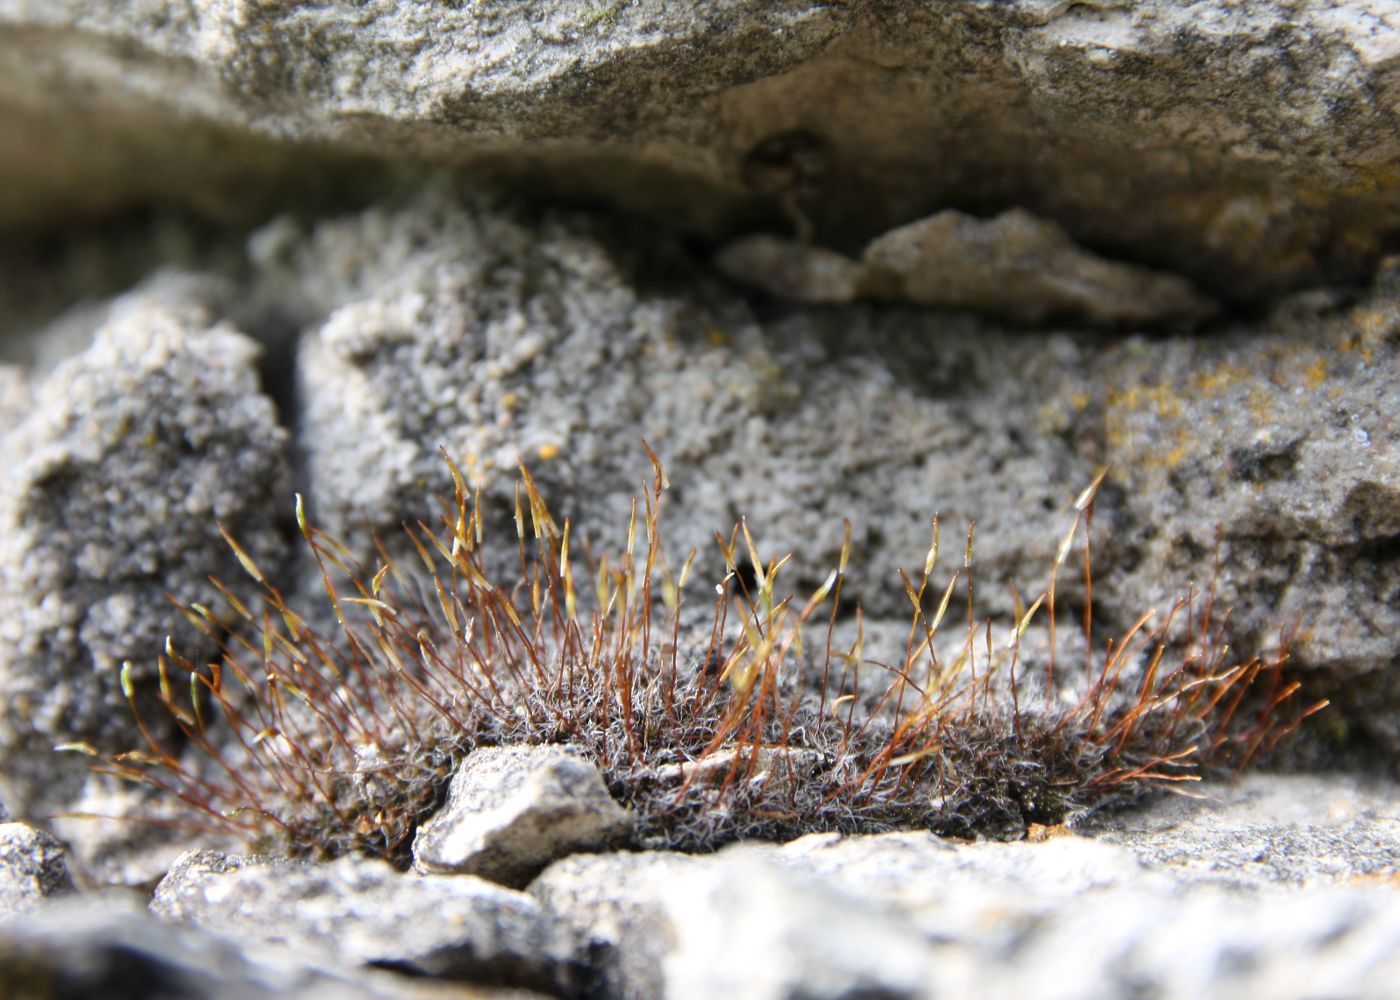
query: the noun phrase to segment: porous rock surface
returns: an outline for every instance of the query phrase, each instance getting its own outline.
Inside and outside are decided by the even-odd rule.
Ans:
[[[49,834],[23,823],[13,822],[0,822],[0,917],[33,910],[41,900],[70,891],[73,887],[62,845]],[[0,810],[0,821],[5,818]]]
[[[468,755],[452,777],[445,805],[419,828],[413,843],[414,870],[424,873],[476,875],[504,885],[523,886],[549,862],[575,851],[599,850],[625,843],[633,825],[633,817],[611,798],[597,767],[582,754],[561,747],[516,747],[481,748]]]
[[[577,856],[552,865],[530,888],[550,908],[604,945],[607,986],[623,997],[951,997],[955,996],[1106,997],[1132,990],[1163,997],[1384,996],[1391,988],[1400,922],[1393,882],[1400,860],[1395,788],[1343,779],[1285,779],[1255,778],[1240,788],[1206,787],[1206,798],[1100,820],[1101,831],[1089,838],[1059,828],[1019,843],[956,843],[917,833],[848,838],[817,834],[778,848],[741,846],[704,859],[661,854]],[[1327,861],[1314,869],[1304,849],[1327,843]],[[1239,851],[1227,851],[1226,827],[1245,831]],[[1321,811],[1299,805],[1321,799]],[[1247,850],[1257,863],[1241,863]]]
[[[308,174],[355,182],[375,170],[346,157],[458,166],[724,233],[763,222],[859,241],[948,205],[991,214],[1018,204],[1071,228],[1077,240],[1189,274],[1231,299],[1249,299],[1330,273],[1357,272],[1400,216],[1396,173],[1400,14],[1389,0],[1299,0],[1158,2],[933,0],[896,4],[809,3],[804,0],[713,0],[694,6],[660,0],[426,5],[392,2],[276,5],[194,2],[172,10],[85,0],[8,0],[0,6],[1,218],[32,222],[105,210],[143,200],[180,201],[223,216],[313,191]]]
[[[169,634],[194,658],[208,648],[170,602],[207,599],[211,573],[246,595],[248,579],[218,531],[222,524],[254,559],[275,567],[286,549],[274,512],[286,503],[285,433],[272,402],[259,390],[255,344],[215,315],[203,282],[166,283],[115,302],[90,348],[59,366],[33,388],[26,414],[0,440],[8,471],[0,490],[0,780],[17,815],[66,802],[88,767],[81,759],[65,770],[52,757],[54,745],[82,741],[110,752],[137,749],[142,742],[119,678],[128,660],[133,689],[150,714],[149,684],[156,675],[156,655]]]
[[[451,877],[403,875],[382,862],[352,858],[319,865],[268,858],[231,856],[211,851],[194,851],[181,858],[157,888],[152,901],[153,912],[165,919],[233,935],[245,942],[289,948],[306,960],[337,967],[372,966],[395,969],[412,975],[459,980],[478,984],[532,988],[566,995],[577,986],[573,938],[530,897],[469,875]]]

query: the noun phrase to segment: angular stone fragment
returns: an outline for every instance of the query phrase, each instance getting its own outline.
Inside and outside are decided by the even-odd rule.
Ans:
[[[382,862],[352,858],[319,864],[195,851],[184,856],[157,888],[151,906],[161,917],[230,934],[246,941],[291,948],[308,960],[343,966],[374,966],[485,985],[515,986],[566,994],[574,987],[577,974],[571,936],[530,897],[471,876],[427,877],[398,873]]]
[[[1208,316],[1214,308],[1181,278],[1098,257],[1077,246],[1060,226],[1015,208],[987,221],[949,210],[887,232],[868,245],[863,255],[869,285],[884,296],[923,305],[968,308],[1026,323],[1071,319],[1102,325],[1126,326],[1170,321],[1191,322]]]
[[[128,659],[133,689],[157,730],[161,716],[147,693],[167,634],[195,660],[209,650],[209,642],[185,622],[171,601],[209,600],[211,573],[247,596],[250,582],[220,534],[221,524],[262,566],[274,567],[286,549],[272,512],[287,505],[284,433],[272,403],[259,389],[256,344],[213,316],[199,294],[168,290],[119,300],[90,349],[60,365],[33,391],[31,411],[0,443],[9,463],[0,491],[0,779],[15,813],[61,809],[87,771],[82,757],[53,755],[57,743],[86,742],[113,753],[143,746],[119,676]]]
[[[70,891],[73,887],[68,870],[63,847],[49,834],[22,823],[0,822],[0,917],[32,910],[43,899]]]
[[[445,806],[419,829],[413,844],[414,866],[419,872],[471,874],[507,885],[521,886],[552,861],[574,852],[603,850],[627,839],[634,818],[611,798],[596,767],[579,753],[559,746],[483,748],[470,753],[453,777]]]

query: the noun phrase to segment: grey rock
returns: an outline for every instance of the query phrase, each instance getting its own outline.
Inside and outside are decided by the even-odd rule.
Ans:
[[[1206,785],[1201,798],[1170,797],[1127,812],[1092,818],[1084,828],[1100,842],[1131,850],[1145,868],[1170,878],[1175,884],[1210,884],[1232,889],[1307,886],[1327,883],[1380,881],[1400,871],[1400,785],[1341,774],[1303,775],[1250,774],[1234,786]]]
[[[868,245],[862,257],[870,273],[867,282],[884,295],[921,305],[968,308],[1026,323],[1041,323],[1050,318],[1079,320],[1090,324],[1136,326],[1172,321],[1186,324],[1208,317],[1213,308],[1181,278],[1103,259],[1078,248],[1061,227],[1016,208],[984,221],[952,210],[891,230]]]
[[[0,976],[8,995],[20,998],[165,996],[228,1000],[447,1000],[526,1000],[525,994],[463,987],[444,988],[384,972],[362,970],[352,975],[308,966],[301,956],[258,946],[247,938],[163,923],[137,906],[108,899],[84,898],[54,903],[38,911],[0,923]]]
[[[529,887],[528,892],[590,949],[600,994],[630,1000],[665,997],[664,961],[675,940],[663,919],[659,901],[666,885],[701,863],[696,857],[672,852],[650,851],[600,855],[573,855],[548,867]]]
[[[859,997],[912,998],[933,996],[930,984],[937,981],[934,951],[914,927],[885,911],[877,902],[841,892],[833,886],[783,868],[760,856],[732,854],[717,863],[694,867],[667,885],[659,903],[674,943],[663,963],[664,997],[688,1000],[723,996],[755,1000],[852,1000]]]
[[[62,845],[49,834],[22,823],[0,822],[0,915],[18,914],[34,909],[44,899],[71,891],[73,887]]]
[[[1258,775],[1238,787],[1205,785],[1202,799],[1163,798],[1127,813],[1100,818],[1080,833],[1061,829],[1021,842],[955,842],[916,832],[849,838],[820,834],[778,846],[743,846],[704,859],[666,854],[575,856],[548,868],[529,890],[580,933],[595,935],[606,986],[617,996],[863,996],[862,987],[882,996],[954,997],[975,995],[1096,998],[1136,992],[1167,998],[1390,996],[1400,933],[1400,908],[1392,888],[1400,858],[1394,786],[1343,779]]]
[[[76,757],[57,759],[51,749],[58,743],[84,741],[110,752],[143,745],[118,679],[124,661],[132,661],[131,681],[155,729],[160,725],[146,692],[167,634],[196,659],[208,649],[169,601],[208,599],[210,573],[247,595],[250,582],[219,533],[221,523],[262,565],[275,566],[286,548],[271,511],[287,505],[284,439],[272,403],[259,391],[255,344],[210,314],[196,288],[133,295],[117,304],[90,349],[59,366],[34,389],[30,411],[2,440],[10,470],[0,491],[0,681],[0,769],[10,805],[18,814],[64,803],[87,769]]]
[[[0,218],[31,221],[102,213],[141,201],[180,202],[225,217],[307,199],[319,177],[365,186],[374,170],[350,158],[365,152],[397,164],[430,162],[513,179],[531,189],[609,202],[727,235],[755,218],[786,219],[851,246],[941,206],[977,207],[990,213],[1021,205],[1064,225],[1086,246],[1168,266],[1240,300],[1332,273],[1356,272],[1400,217],[1395,172],[1398,26],[1385,5],[1269,0],[1243,8],[1226,0],[1145,3],[957,0],[894,5],[815,5],[797,0],[712,0],[697,7],[656,0],[588,5],[552,0],[522,17],[512,4],[429,7],[382,0],[372,5],[236,6],[204,0],[159,16],[94,0],[10,0],[0,10],[0,67],[7,113],[0,136]]]
[[[452,777],[445,806],[420,827],[413,842],[414,869],[423,873],[471,874],[510,886],[523,886],[550,862],[573,852],[608,849],[627,840],[634,818],[612,799],[597,768],[580,753],[556,746],[480,748],[469,754]]]
[[[1335,724],[1392,752],[1400,746],[1394,666],[1400,629],[1400,565],[1393,550],[1400,525],[1400,426],[1395,422],[1400,299],[1381,282],[1373,293],[1344,308],[1283,308],[1261,326],[1236,326],[1208,339],[1151,341],[1132,338],[1104,347],[1079,390],[1050,404],[1046,424],[1063,428],[1082,452],[1115,464],[1101,508],[1108,530],[1100,534],[1119,556],[1099,577],[1105,606],[1151,606],[1147,593],[1183,594],[1191,584],[1203,595],[1214,585],[1217,624],[1228,607],[1230,640],[1240,649],[1287,647],[1303,678],[1307,699],[1330,697],[1336,706]]]
[[[764,235],[749,236],[726,245],[716,256],[716,265],[727,275],[785,300],[809,304],[846,304],[864,295],[927,306],[969,309],[1021,323],[1038,324],[1050,319],[1072,320],[1093,325],[1128,327],[1171,323],[1185,328],[1212,315],[1215,307],[1179,277],[1101,258],[1077,246],[1062,227],[1015,208],[986,221],[950,209],[881,234],[865,248],[860,261],[805,243]]]
[[[338,966],[376,966],[424,976],[460,980],[477,984],[530,988],[567,995],[574,987],[577,974],[572,939],[532,898],[472,876],[420,876],[397,873],[383,862],[351,858],[320,865],[198,850],[185,855],[157,887],[151,909],[163,918],[236,935],[240,940],[290,948],[307,960]]]

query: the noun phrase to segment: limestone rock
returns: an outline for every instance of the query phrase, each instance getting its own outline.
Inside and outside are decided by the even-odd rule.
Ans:
[[[1133,812],[1099,818],[1085,831],[1053,830],[1035,841],[964,843],[915,832],[846,838],[818,833],[779,847],[744,846],[701,858],[661,854],[576,856],[548,868],[529,890],[570,925],[597,940],[604,983],[617,996],[865,996],[945,997],[978,995],[1089,998],[1121,995],[1129,987],[1167,998],[1385,996],[1395,972],[1400,913],[1393,889],[1400,853],[1394,824],[1396,786],[1351,780],[1260,776],[1238,788],[1206,784],[1202,800],[1157,800]]]
[[[572,940],[530,897],[471,876],[423,877],[398,873],[382,862],[347,857],[325,865],[195,851],[183,857],[156,889],[152,910],[164,918],[237,936],[240,940],[290,948],[307,960],[343,967],[366,966],[390,968],[416,975],[461,980],[474,984],[514,986],[567,994],[573,987],[576,974]]]
[[[1238,301],[1330,275],[1358,274],[1400,217],[1395,171],[1400,24],[1388,4],[1318,0],[1104,2],[954,0],[893,5],[814,5],[801,0],[714,0],[699,7],[656,0],[588,5],[552,0],[522,19],[513,4],[232,5],[202,0],[167,16],[95,0],[12,0],[0,8],[0,71],[6,115],[0,126],[0,219],[29,221],[103,213],[137,202],[179,202],[224,217],[306,202],[317,187],[370,189],[388,173],[357,157],[465,168],[543,191],[610,203],[721,236],[784,218],[849,247],[944,206],[993,213],[1019,205],[1061,224],[1094,251],[1155,262]]]
[[[656,1000],[667,995],[663,964],[675,941],[670,929],[663,921],[659,900],[666,885],[702,863],[692,856],[669,852],[649,851],[635,854],[575,855],[550,865],[530,886],[528,892],[590,948],[601,994],[627,1000]]]
[[[1213,591],[1216,610],[1230,609],[1229,632],[1236,649],[1287,648],[1304,677],[1306,696],[1332,698],[1340,725],[1358,726],[1350,738],[1400,749],[1394,665],[1400,628],[1400,566],[1394,545],[1400,529],[1400,426],[1396,422],[1396,367],[1400,362],[1400,297],[1380,281],[1373,292],[1349,304],[1282,307],[1263,325],[1236,325],[1207,338],[1145,341],[1134,337],[1104,347],[1077,391],[1053,404],[1046,423],[1062,427],[1081,450],[1115,466],[1100,508],[1112,528],[1099,536],[1118,550],[1122,566],[1097,575],[1103,602],[1125,609],[1155,588],[1161,594]]]
[[[935,996],[930,986],[937,981],[935,952],[913,926],[886,912],[878,902],[851,895],[757,856],[732,854],[720,863],[694,867],[666,886],[659,904],[675,944],[662,963],[667,999],[694,1000],[722,996],[745,1000],[849,1000],[860,996],[902,1000]]]
[[[1020,210],[1010,210],[986,222],[952,210],[894,229],[868,245],[862,259],[871,273],[867,281],[884,295],[926,306],[968,308],[1025,323],[1042,323],[1048,319],[1074,319],[1096,325],[1137,326],[1172,322],[1189,324],[1210,314],[1212,307],[1181,278],[1103,259],[1078,248],[1061,227]]]
[[[378,209],[323,224],[277,258],[276,267],[315,295],[324,321],[312,320],[298,357],[313,509],[318,525],[362,540],[370,527],[393,545],[405,520],[436,518],[436,498],[452,489],[438,446],[445,447],[488,504],[487,548],[504,551],[514,566],[514,487],[518,462],[526,463],[555,515],[603,553],[623,547],[632,501],[654,476],[639,440],[646,439],[664,462],[671,485],[660,522],[672,571],[696,548],[695,581],[718,582],[725,570],[714,537],[747,518],[764,559],[793,553],[788,586],[815,588],[836,565],[843,545],[843,518],[852,520],[853,550],[845,592],[871,615],[902,614],[906,602],[894,570],[922,563],[935,511],[959,531],[976,519],[987,580],[1019,565],[1025,592],[1053,557],[1064,510],[1096,470],[1055,436],[1032,434],[1043,401],[1072,390],[1077,368],[1091,364],[1095,349],[1063,335],[1031,340],[964,317],[858,308],[783,315],[765,324],[731,291],[684,267],[661,289],[637,280],[637,260],[608,248],[617,241],[584,218],[550,215],[530,229],[511,211],[432,195],[400,210]],[[665,248],[642,244],[641,257],[663,257]]]
[[[206,648],[169,601],[208,599],[210,573],[247,595],[247,578],[218,532],[222,524],[256,560],[273,567],[286,549],[271,512],[286,505],[285,433],[257,381],[255,344],[211,315],[198,294],[135,294],[117,304],[91,349],[59,366],[34,390],[30,412],[2,441],[10,469],[0,490],[0,747],[0,776],[16,814],[62,803],[87,771],[83,762],[51,753],[57,743],[85,741],[112,752],[138,748],[142,742],[118,679],[124,660],[132,661],[131,680],[142,701],[167,634],[195,658]]]
[[[419,828],[413,844],[414,868],[421,872],[477,875],[506,885],[522,886],[549,863],[572,852],[607,849],[627,840],[633,818],[611,798],[596,767],[579,753],[558,746],[481,748],[469,754],[452,778],[445,806]]]
[[[0,824],[0,915],[18,914],[34,909],[42,899],[69,891],[73,888],[62,847],[51,835],[22,823],[4,822]]]
[[[1090,819],[1085,828],[1099,843],[1130,849],[1144,867],[1178,884],[1205,884],[1232,890],[1297,888],[1330,884],[1382,884],[1400,872],[1400,787],[1391,782],[1330,773],[1314,775],[1256,774],[1230,786],[1215,783],[1203,787],[1203,798],[1170,797],[1127,812]]]
[[[247,938],[227,936],[198,928],[170,926],[136,907],[111,900],[80,898],[57,902],[38,911],[0,923],[0,977],[9,995],[17,997],[113,997],[144,996],[197,997],[212,1000],[487,1000],[527,1000],[520,992],[500,993],[489,989],[443,988],[383,972],[360,970],[352,977],[338,971],[313,968],[301,957],[259,946]]]

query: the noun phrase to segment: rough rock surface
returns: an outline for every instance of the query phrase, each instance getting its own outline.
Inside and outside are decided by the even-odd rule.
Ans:
[[[0,915],[8,916],[33,910],[43,899],[68,892],[73,888],[62,845],[47,833],[22,823],[0,821]]]
[[[246,593],[248,580],[218,532],[222,524],[256,560],[274,567],[286,549],[273,512],[286,505],[288,494],[283,452],[286,437],[270,400],[259,391],[254,344],[211,313],[200,283],[189,283],[180,294],[171,290],[133,295],[116,303],[91,348],[59,366],[34,390],[29,412],[0,442],[9,467],[0,494],[0,711],[0,780],[17,815],[61,800],[87,769],[81,759],[55,784],[54,744],[83,740],[112,752],[137,748],[142,743],[118,677],[126,660],[138,696],[156,674],[156,657],[169,634],[197,657],[201,648],[167,595],[185,602],[207,598],[211,573]]]
[[[381,862],[350,858],[323,865],[196,851],[184,856],[156,889],[151,907],[158,916],[237,936],[240,940],[284,947],[333,966],[377,966],[420,976],[460,980],[474,984],[525,987],[566,995],[577,985],[573,940],[532,898],[472,876],[438,877],[400,874]]]
[[[171,997],[210,1000],[427,1000],[528,1000],[527,994],[470,988],[457,984],[450,988],[364,969],[351,976],[306,965],[304,957],[257,946],[245,938],[235,938],[192,927],[175,927],[160,921],[135,906],[112,901],[85,898],[53,904],[0,924],[0,979],[10,997],[25,998]]]
[[[514,4],[231,5],[205,0],[160,13],[93,0],[9,0],[0,7],[1,219],[35,221],[146,201],[181,201],[226,214],[277,199],[304,199],[314,178],[366,174],[334,161],[335,153],[464,166],[569,195],[602,199],[716,232],[783,215],[829,239],[860,240],[948,205],[990,214],[1019,204],[1071,228],[1078,241],[1191,274],[1232,299],[1249,298],[1325,273],[1355,272],[1400,217],[1396,171],[1400,19],[1390,3],[1275,0],[1242,6],[1223,0],[1150,3],[944,0],[892,5],[760,0],[548,2],[522,17]]]
[[[596,766],[580,754],[561,747],[484,747],[469,754],[453,776],[444,807],[420,827],[413,842],[414,869],[423,873],[476,875],[509,886],[523,886],[548,863],[575,851],[599,850],[618,846],[628,838],[633,818],[612,799]]]
[[[1045,404],[1042,430],[1064,433],[1081,454],[1115,463],[1109,492],[1100,504],[1099,537],[1118,551],[1098,577],[1099,593],[1110,606],[1159,606],[1193,582],[1200,593],[1215,585],[1216,610],[1231,609],[1228,632],[1238,649],[1277,646],[1283,633],[1297,666],[1327,668],[1308,675],[1308,694],[1333,698],[1340,725],[1358,725],[1363,737],[1393,751],[1400,747],[1400,712],[1396,712],[1400,623],[1400,427],[1396,417],[1400,394],[1400,287],[1391,276],[1398,262],[1392,259],[1383,267],[1372,294],[1352,303],[1302,300],[1279,310],[1261,327],[1235,326],[1209,338],[1155,341],[1133,338],[1102,347],[1080,390]]]
[[[1104,821],[1093,839],[1058,829],[1021,843],[958,843],[915,833],[851,838],[817,835],[778,848],[740,847],[706,859],[659,854],[579,856],[551,865],[530,890],[581,933],[593,933],[604,946],[606,982],[618,995],[788,997],[868,995],[922,997],[964,996],[1105,997],[1133,990],[1164,997],[1384,996],[1394,975],[1400,913],[1391,883],[1400,867],[1400,840],[1395,825],[1396,788],[1349,780],[1254,778],[1241,788],[1207,787],[1208,800],[1162,803]],[[1322,865],[1311,868],[1307,851],[1327,845]],[[1238,851],[1228,842],[1227,827],[1242,832]],[[872,952],[888,960],[872,967],[861,964]],[[883,943],[861,947],[866,934]]]

